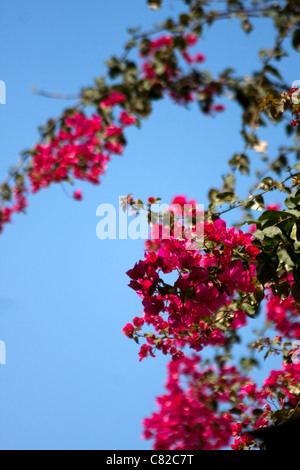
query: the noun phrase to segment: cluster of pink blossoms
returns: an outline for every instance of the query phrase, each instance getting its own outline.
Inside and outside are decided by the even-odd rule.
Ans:
[[[97,185],[100,181],[100,176],[104,174],[107,164],[112,154],[122,155],[124,143],[123,129],[136,122],[136,117],[123,110],[119,115],[118,120],[109,125],[105,124],[99,116],[95,115],[88,117],[81,112],[65,119],[61,127],[47,144],[43,142],[36,146],[29,165],[19,175],[24,179],[9,191],[11,196],[3,198],[4,202],[0,208],[0,234],[4,225],[10,221],[13,213],[24,211],[27,206],[27,195],[30,191],[25,179],[29,178],[31,191],[34,193],[52,184],[75,179],[84,180]],[[166,93],[178,103],[187,103],[194,100],[199,92],[211,97],[211,102],[216,91],[213,87],[201,87],[196,80],[194,88],[186,92],[182,89],[176,91],[176,84],[184,76],[180,67],[179,58],[183,59],[188,65],[199,64],[205,60],[205,56],[199,52],[192,55],[189,49],[197,44],[198,38],[194,33],[188,33],[182,38],[169,35],[163,35],[149,42],[149,49],[140,55],[145,59],[141,64],[142,80],[148,80],[160,89],[162,96]],[[103,108],[111,108],[124,105],[125,97],[122,93],[112,90],[110,95],[99,104]],[[210,114],[224,111],[224,105],[211,103],[203,108],[204,112]],[[80,187],[73,192],[74,200],[82,200],[82,193]],[[176,50],[180,57],[175,54]]]
[[[272,322],[276,330],[284,337],[288,339],[300,339],[300,312],[299,307],[291,295],[284,299],[277,297],[270,291],[266,305],[266,317],[267,321]]]
[[[101,175],[105,173],[107,163],[110,159],[112,154],[121,155],[123,151],[124,136],[123,132],[125,127],[135,123],[136,118],[124,110],[119,113],[118,122],[105,125],[100,117],[94,114],[90,118],[80,112],[64,119],[63,125],[53,137],[49,143],[41,143],[36,146],[26,174],[29,180],[32,192],[35,193],[43,188],[47,188],[51,183],[58,183],[75,179],[89,182],[93,184],[99,184]],[[0,233],[4,224],[10,222],[12,213],[24,211],[27,205],[26,195],[29,191],[24,183],[19,187],[15,187],[13,191],[13,203],[0,209]],[[108,97],[99,104],[104,108],[112,108],[123,103],[126,99],[123,94],[112,91]],[[79,187],[73,194],[75,200],[81,200],[83,196]]]
[[[255,289],[255,259],[260,250],[253,243],[252,235],[233,228],[227,228],[225,222],[219,219],[214,222],[204,224],[204,245],[202,251],[186,250],[185,240],[157,238],[146,242],[145,259],[139,262],[127,273],[131,279],[130,285],[143,300],[143,316],[134,318],[123,330],[126,335],[136,339],[144,338],[147,342],[140,347],[140,360],[150,355],[154,356],[157,349],[173,357],[168,366],[167,393],[157,398],[158,410],[144,420],[143,438],[154,440],[153,448],[157,450],[186,450],[223,449],[230,446],[233,450],[258,448],[259,444],[253,432],[261,428],[271,426],[274,413],[287,413],[297,408],[299,404],[300,363],[283,362],[281,370],[272,370],[260,388],[250,377],[246,376],[234,366],[205,366],[200,370],[201,358],[194,353],[191,358],[184,355],[182,348],[186,345],[198,352],[208,345],[223,345],[230,331],[246,325],[246,313],[242,310],[233,311],[235,294],[253,293]],[[267,288],[266,295],[266,320],[273,323],[275,329],[288,339],[299,338],[300,324],[296,321],[300,313],[296,303],[291,296],[285,299],[279,299]],[[231,314],[225,330],[220,330],[215,320],[221,311],[226,314],[226,306]],[[183,196],[177,196],[171,203],[183,206],[189,203],[196,204]],[[167,284],[168,273],[178,273],[172,285]],[[142,334],[142,330],[146,325],[154,327],[156,331]],[[279,205],[269,205],[268,209],[279,210]],[[241,253],[247,262],[241,263],[239,257]],[[287,281],[294,282],[289,273]],[[148,199],[150,206],[153,198]],[[281,336],[277,338],[281,344]]]
[[[136,119],[123,111],[120,115],[119,119],[120,125],[113,124],[103,125],[101,117],[94,115],[89,118],[79,113],[71,117],[65,119],[66,130],[61,129],[49,144],[41,144],[36,147],[36,151],[33,160],[33,167],[29,174],[29,178],[34,193],[43,187],[47,187],[52,182],[62,182],[70,177],[72,178],[89,181],[94,184],[99,184],[99,177],[104,173],[111,154],[121,155],[123,151],[123,147],[122,143],[124,126],[132,125]],[[113,91],[110,96],[100,104],[104,107],[111,107],[121,103],[125,100],[125,96]]]
[[[157,450],[216,450],[230,447],[235,450],[258,448],[258,443],[251,432],[270,425],[271,413],[280,408],[296,406],[300,398],[294,390],[299,384],[300,376],[300,364],[284,364],[281,370],[272,370],[260,390],[251,378],[242,374],[236,367],[227,365],[219,368],[213,367],[204,367],[201,371],[201,358],[194,354],[191,358],[185,357],[175,362],[171,361],[168,366],[168,377],[166,385],[167,393],[157,398],[158,410],[143,421],[143,438],[154,440],[153,448]],[[269,404],[275,400],[275,406]],[[281,397],[278,401],[277,393]]]
[[[144,337],[147,341],[140,349],[140,360],[149,355],[154,355],[155,349],[161,350],[165,354],[171,354],[174,361],[183,356],[182,348],[186,345],[198,352],[208,345],[223,345],[226,339],[225,331],[218,327],[218,314],[222,308],[224,315],[230,317],[230,328],[238,328],[246,324],[246,314],[241,308],[232,311],[230,305],[237,292],[251,293],[255,291],[254,281],[256,272],[254,261],[259,249],[252,244],[253,235],[232,228],[228,228],[223,220],[219,219],[214,222],[204,222],[204,248],[202,252],[187,249],[187,240],[174,238],[155,240],[153,247],[151,240],[145,253],[145,259],[140,261],[126,273],[131,279],[129,286],[142,298],[143,318],[135,317],[132,323],[128,323],[123,330],[128,337]],[[177,278],[172,285],[167,284],[166,275],[170,273],[177,273]],[[154,326],[155,333],[141,333],[143,325]],[[241,254],[248,260],[247,267],[239,258]]]
[[[13,204],[9,206],[4,206],[0,211],[0,233],[2,233],[4,224],[11,222],[11,218],[13,213],[17,213],[24,212],[27,206],[27,201],[26,196],[27,190],[23,185],[20,187],[14,187],[12,196],[13,198]]]
[[[204,93],[212,97],[216,92],[215,88],[211,87],[201,87],[195,84],[195,89],[185,93],[181,92],[180,95],[171,88],[172,81],[176,82],[180,79],[182,75],[178,65],[178,58],[174,59],[173,68],[167,60],[164,64],[162,57],[162,53],[174,54],[176,47],[176,38],[170,35],[163,35],[151,41],[150,42],[148,50],[141,53],[142,58],[148,57],[146,61],[142,62],[141,67],[143,71],[143,78],[146,79],[159,86],[164,90],[168,89],[169,96],[177,103],[188,103],[194,101],[196,96],[199,92]],[[205,55],[199,52],[192,55],[189,49],[197,44],[198,38],[194,33],[188,33],[184,36],[185,48],[179,49],[181,58],[190,66],[203,63],[206,59]],[[226,108],[221,104],[211,104],[205,111],[209,114],[216,112],[223,112]],[[155,57],[158,52],[160,55],[160,65],[164,68],[157,74]]]
[[[189,65],[197,63],[201,63],[205,61],[205,56],[201,53],[196,53],[193,57],[188,50],[188,48],[196,45],[198,41],[198,37],[192,33],[188,33],[184,36],[184,40],[186,44],[186,48],[183,49],[181,53],[182,56]],[[168,48],[172,48],[176,47],[175,44],[175,38],[170,35],[163,35],[158,37],[150,42],[149,50],[145,53],[140,54],[144,57],[146,55],[150,56],[154,56],[156,52],[164,50]]]
[[[158,412],[153,413],[151,417],[144,420],[144,439],[154,439],[154,450],[195,450],[199,449],[208,450],[218,449],[229,445],[231,434],[231,427],[235,419],[228,413],[219,414],[216,410],[214,405],[215,401],[228,401],[231,386],[241,379],[234,369],[222,371],[222,379],[218,380],[213,379],[214,371],[210,368],[202,372],[198,370],[199,357],[195,356],[191,358],[184,358],[176,362],[170,362],[168,368],[167,393],[157,399],[157,404],[160,408]],[[187,387],[183,387],[181,383],[182,375],[188,382]]]
[[[272,323],[275,329],[284,337],[288,339],[300,339],[300,312],[299,307],[291,294],[287,297],[283,299],[275,295],[271,289],[268,289],[265,297],[267,301],[266,304],[266,320]],[[281,205],[277,203],[273,203],[266,206],[266,210],[273,210],[278,211],[281,209]],[[291,273],[287,273],[285,280],[292,286],[294,282],[295,282]],[[250,227],[250,231],[253,232],[257,229],[255,224]]]
[[[99,176],[104,170],[109,157],[101,151],[100,139],[96,136],[101,130],[101,119],[94,115],[90,118],[78,113],[71,117],[65,119],[66,130],[60,129],[49,144],[41,144],[37,145],[32,161],[32,168],[28,176],[30,181],[33,192],[37,192],[42,188],[46,188],[53,182],[61,182],[66,180],[70,177],[81,179],[85,179],[93,183],[99,183]]]

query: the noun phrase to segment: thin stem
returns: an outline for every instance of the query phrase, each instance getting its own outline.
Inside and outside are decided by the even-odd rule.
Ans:
[[[80,98],[79,94],[63,94],[55,92],[49,92],[37,89],[36,87],[32,87],[32,93],[36,94],[36,95],[48,98],[58,99],[65,100],[73,100],[78,99]]]
[[[281,181],[277,183],[277,182],[272,185],[267,189],[256,195],[252,196],[250,196],[252,199],[253,200],[260,196],[261,196],[275,188],[277,184],[283,184],[294,177],[298,176],[300,173],[298,172],[299,173],[292,174],[288,177]],[[216,213],[216,215],[220,215],[228,212],[231,210],[244,206],[245,202],[247,202],[248,201],[244,201],[236,204],[233,204],[227,209]]]

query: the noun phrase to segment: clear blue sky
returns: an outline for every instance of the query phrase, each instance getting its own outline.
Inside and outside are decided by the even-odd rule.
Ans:
[[[240,110],[233,103],[225,103],[229,110],[216,118],[204,118],[193,105],[189,111],[164,101],[156,104],[153,114],[143,125],[141,130],[129,129],[127,134],[129,142],[123,157],[114,156],[100,186],[81,185],[85,198],[80,204],[67,197],[59,185],[30,198],[27,214],[16,216],[0,238],[0,326],[0,339],[6,342],[8,364],[0,366],[0,449],[151,449],[151,444],[140,439],[142,430],[141,421],[155,409],[155,397],[162,393],[165,379],[165,357],[138,362],[138,346],[122,334],[122,327],[142,310],[141,301],[129,287],[126,273],[143,255],[143,241],[121,240],[100,241],[96,236],[96,208],[102,203],[118,204],[118,196],[131,193],[142,199],[157,195],[167,202],[176,194],[186,194],[207,205],[207,190],[213,186],[220,186],[220,175],[226,172],[226,162],[230,155],[241,150],[242,142],[238,132]],[[75,1],[2,0],[0,23],[1,54],[0,65],[0,79],[7,83],[7,105],[0,105],[0,181],[5,177],[8,168],[16,162],[19,152],[33,145],[38,137],[37,127],[49,118],[58,116],[68,102],[46,99],[32,94],[31,87],[62,93],[75,93],[105,71],[104,61],[112,55],[120,53],[127,36],[126,27],[140,25],[146,28],[176,11],[182,2],[166,0],[164,10],[157,12],[150,11],[143,0]],[[244,36],[237,21],[220,23],[206,33],[197,48],[208,57],[204,67],[217,73],[227,66],[233,66],[240,73],[249,73],[258,66],[256,49],[273,45],[265,23],[259,22],[257,30],[249,36]],[[287,63],[285,73],[288,82],[295,80],[295,60]],[[247,187],[248,181],[245,177],[239,187]],[[270,134],[275,141],[279,134]],[[233,215],[226,220],[235,220]]]

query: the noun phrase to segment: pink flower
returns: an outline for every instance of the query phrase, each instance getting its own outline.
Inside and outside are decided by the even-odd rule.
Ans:
[[[266,210],[271,210],[280,211],[281,207],[280,203],[270,203],[272,204],[268,204],[266,207]]]
[[[251,224],[249,228],[249,232],[252,233],[254,233],[257,229],[257,228],[256,224]]]
[[[180,196],[175,196],[172,201],[172,204],[177,204],[181,206],[182,208],[186,203],[187,205],[187,198],[186,196],[182,196],[178,195]]]
[[[119,104],[125,101],[125,95],[119,93],[115,91],[112,91],[109,97],[101,102],[100,105],[103,107],[111,107]]]
[[[144,72],[143,78],[147,78],[147,79],[151,80],[155,79],[155,71],[151,63],[147,61],[142,64],[142,68]]]
[[[252,396],[255,394],[256,390],[256,385],[254,384],[246,384],[241,387],[241,391],[246,393],[247,395]]]
[[[205,61],[206,59],[205,55],[200,53],[197,53],[195,57],[195,62],[197,63],[201,63]]]
[[[225,106],[222,104],[213,104],[215,105],[211,105],[210,110],[211,111],[219,112],[223,112],[225,110]]]
[[[127,323],[123,329],[124,330],[122,330],[125,335],[130,338],[131,338],[134,332],[134,327],[131,323]]]
[[[143,360],[145,358],[150,355],[150,356],[155,357],[156,357],[153,353],[153,348],[149,345],[144,344],[143,346],[142,344],[139,354],[139,361]]]
[[[143,304],[145,313],[149,315],[158,315],[160,311],[164,308],[164,302],[159,298],[154,296],[151,298],[145,298],[142,303]]]
[[[144,322],[145,322],[144,318],[135,317],[133,320],[133,324],[137,327],[139,327],[143,326]]]
[[[182,53],[183,58],[185,59],[187,63],[191,65],[192,63],[193,65],[194,59],[190,54],[188,51],[184,50]]]
[[[189,33],[185,35],[184,38],[188,46],[194,46],[198,41],[198,37],[195,35],[191,33]]]
[[[151,52],[155,52],[157,50],[167,47],[172,47],[173,43],[173,38],[170,36],[162,36],[152,41],[151,42]]]
[[[242,423],[233,423],[231,426],[232,434],[233,436],[237,436],[236,435],[241,433],[243,428],[242,427]]]
[[[261,417],[259,417],[256,422],[255,429],[259,429],[259,428],[268,426],[269,422],[269,420]]]
[[[126,111],[124,111],[120,114],[120,118],[119,118],[122,123],[127,126],[131,125],[135,123],[136,119],[134,116],[130,116]]]
[[[123,130],[122,129],[121,127],[115,126],[114,124],[110,124],[112,125],[106,127],[106,136],[109,137],[122,135]]]
[[[247,324],[247,316],[245,312],[241,310],[239,310],[234,313],[234,319],[230,325],[231,328],[237,329]]]
[[[226,339],[226,337],[224,337],[224,332],[219,329],[215,328],[209,336],[208,339],[208,343],[212,345],[222,345],[225,343]]]
[[[76,192],[75,190],[73,196],[75,200],[81,201],[83,197],[82,194],[81,189],[77,189]]]

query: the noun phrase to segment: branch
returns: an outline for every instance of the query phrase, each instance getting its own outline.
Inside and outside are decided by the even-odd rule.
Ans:
[[[32,93],[36,94],[36,95],[48,98],[58,99],[67,100],[73,100],[78,99],[80,98],[79,94],[62,94],[54,92],[49,92],[37,89],[35,86],[32,86],[32,90],[31,88]]]

